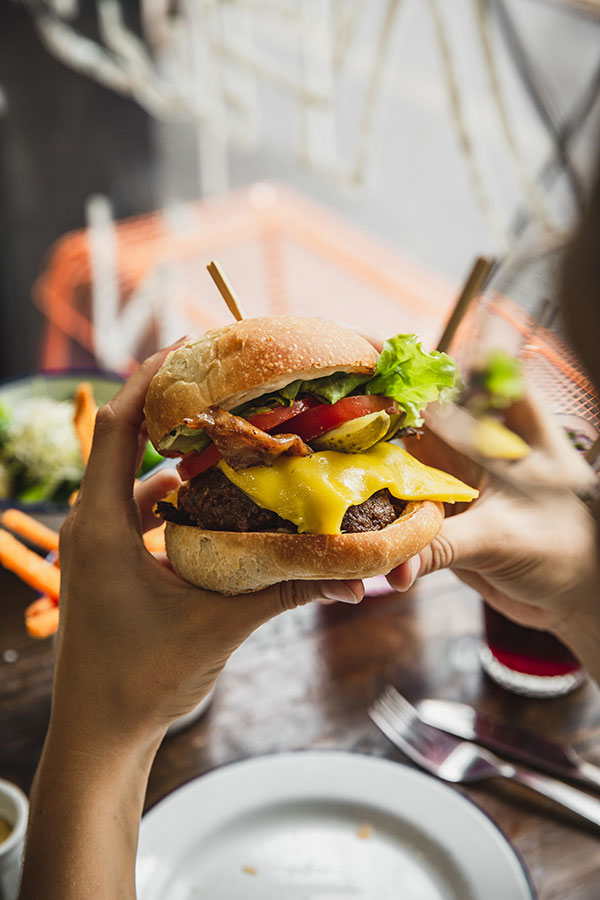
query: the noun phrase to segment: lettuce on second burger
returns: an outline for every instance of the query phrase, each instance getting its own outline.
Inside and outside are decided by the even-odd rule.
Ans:
[[[388,572],[427,545],[442,525],[443,503],[476,499],[478,492],[448,474],[421,464],[389,438],[412,432],[421,424],[425,405],[455,393],[457,367],[447,354],[423,351],[415,335],[399,335],[386,342],[380,356],[365,338],[325,319],[280,316],[244,320],[210,332],[171,352],[150,385],[144,410],[150,439],[162,455],[183,456],[178,469],[186,483],[157,507],[167,522],[167,553],[176,571],[194,584],[224,593],[250,592],[285,579],[361,578]]]

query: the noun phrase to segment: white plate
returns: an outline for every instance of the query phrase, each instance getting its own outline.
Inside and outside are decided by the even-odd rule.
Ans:
[[[462,795],[430,777],[396,762],[359,755],[328,751],[284,754],[250,760],[220,768],[180,788],[152,809],[142,820],[137,866],[138,900],[338,900],[531,900],[534,896],[524,868],[511,845],[488,817]]]

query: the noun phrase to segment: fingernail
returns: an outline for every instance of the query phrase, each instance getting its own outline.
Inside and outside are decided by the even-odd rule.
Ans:
[[[344,581],[329,581],[321,582],[320,589],[323,597],[329,600],[357,605],[362,598],[357,596]]]

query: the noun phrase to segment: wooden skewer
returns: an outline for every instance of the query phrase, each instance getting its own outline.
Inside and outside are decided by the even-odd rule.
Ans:
[[[207,265],[207,269],[232,314],[238,322],[245,318],[240,304],[233,290],[222,271],[217,262],[213,260]]]
[[[458,328],[473,301],[481,292],[495,264],[494,260],[483,257],[478,257],[475,262],[452,311],[437,345],[439,351],[447,351]]]

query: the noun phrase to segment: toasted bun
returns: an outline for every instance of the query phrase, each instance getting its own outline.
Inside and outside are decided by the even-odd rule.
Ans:
[[[265,393],[277,390],[297,379],[308,380],[340,372],[371,374],[375,368],[379,354],[365,338],[335,323],[324,319],[282,316],[247,319],[207,333],[171,352],[153,379],[146,398],[145,413],[149,436],[156,448],[162,438],[186,417],[192,417],[213,404],[229,410]]]
[[[200,587],[225,594],[250,593],[281,581],[295,580],[342,579],[362,578],[385,574],[417,553],[430,543],[439,531],[444,517],[442,504],[430,501],[409,502],[403,513],[396,521],[379,531],[330,535],[316,535],[255,532],[220,532],[166,522],[166,552],[173,567],[183,578]]]

